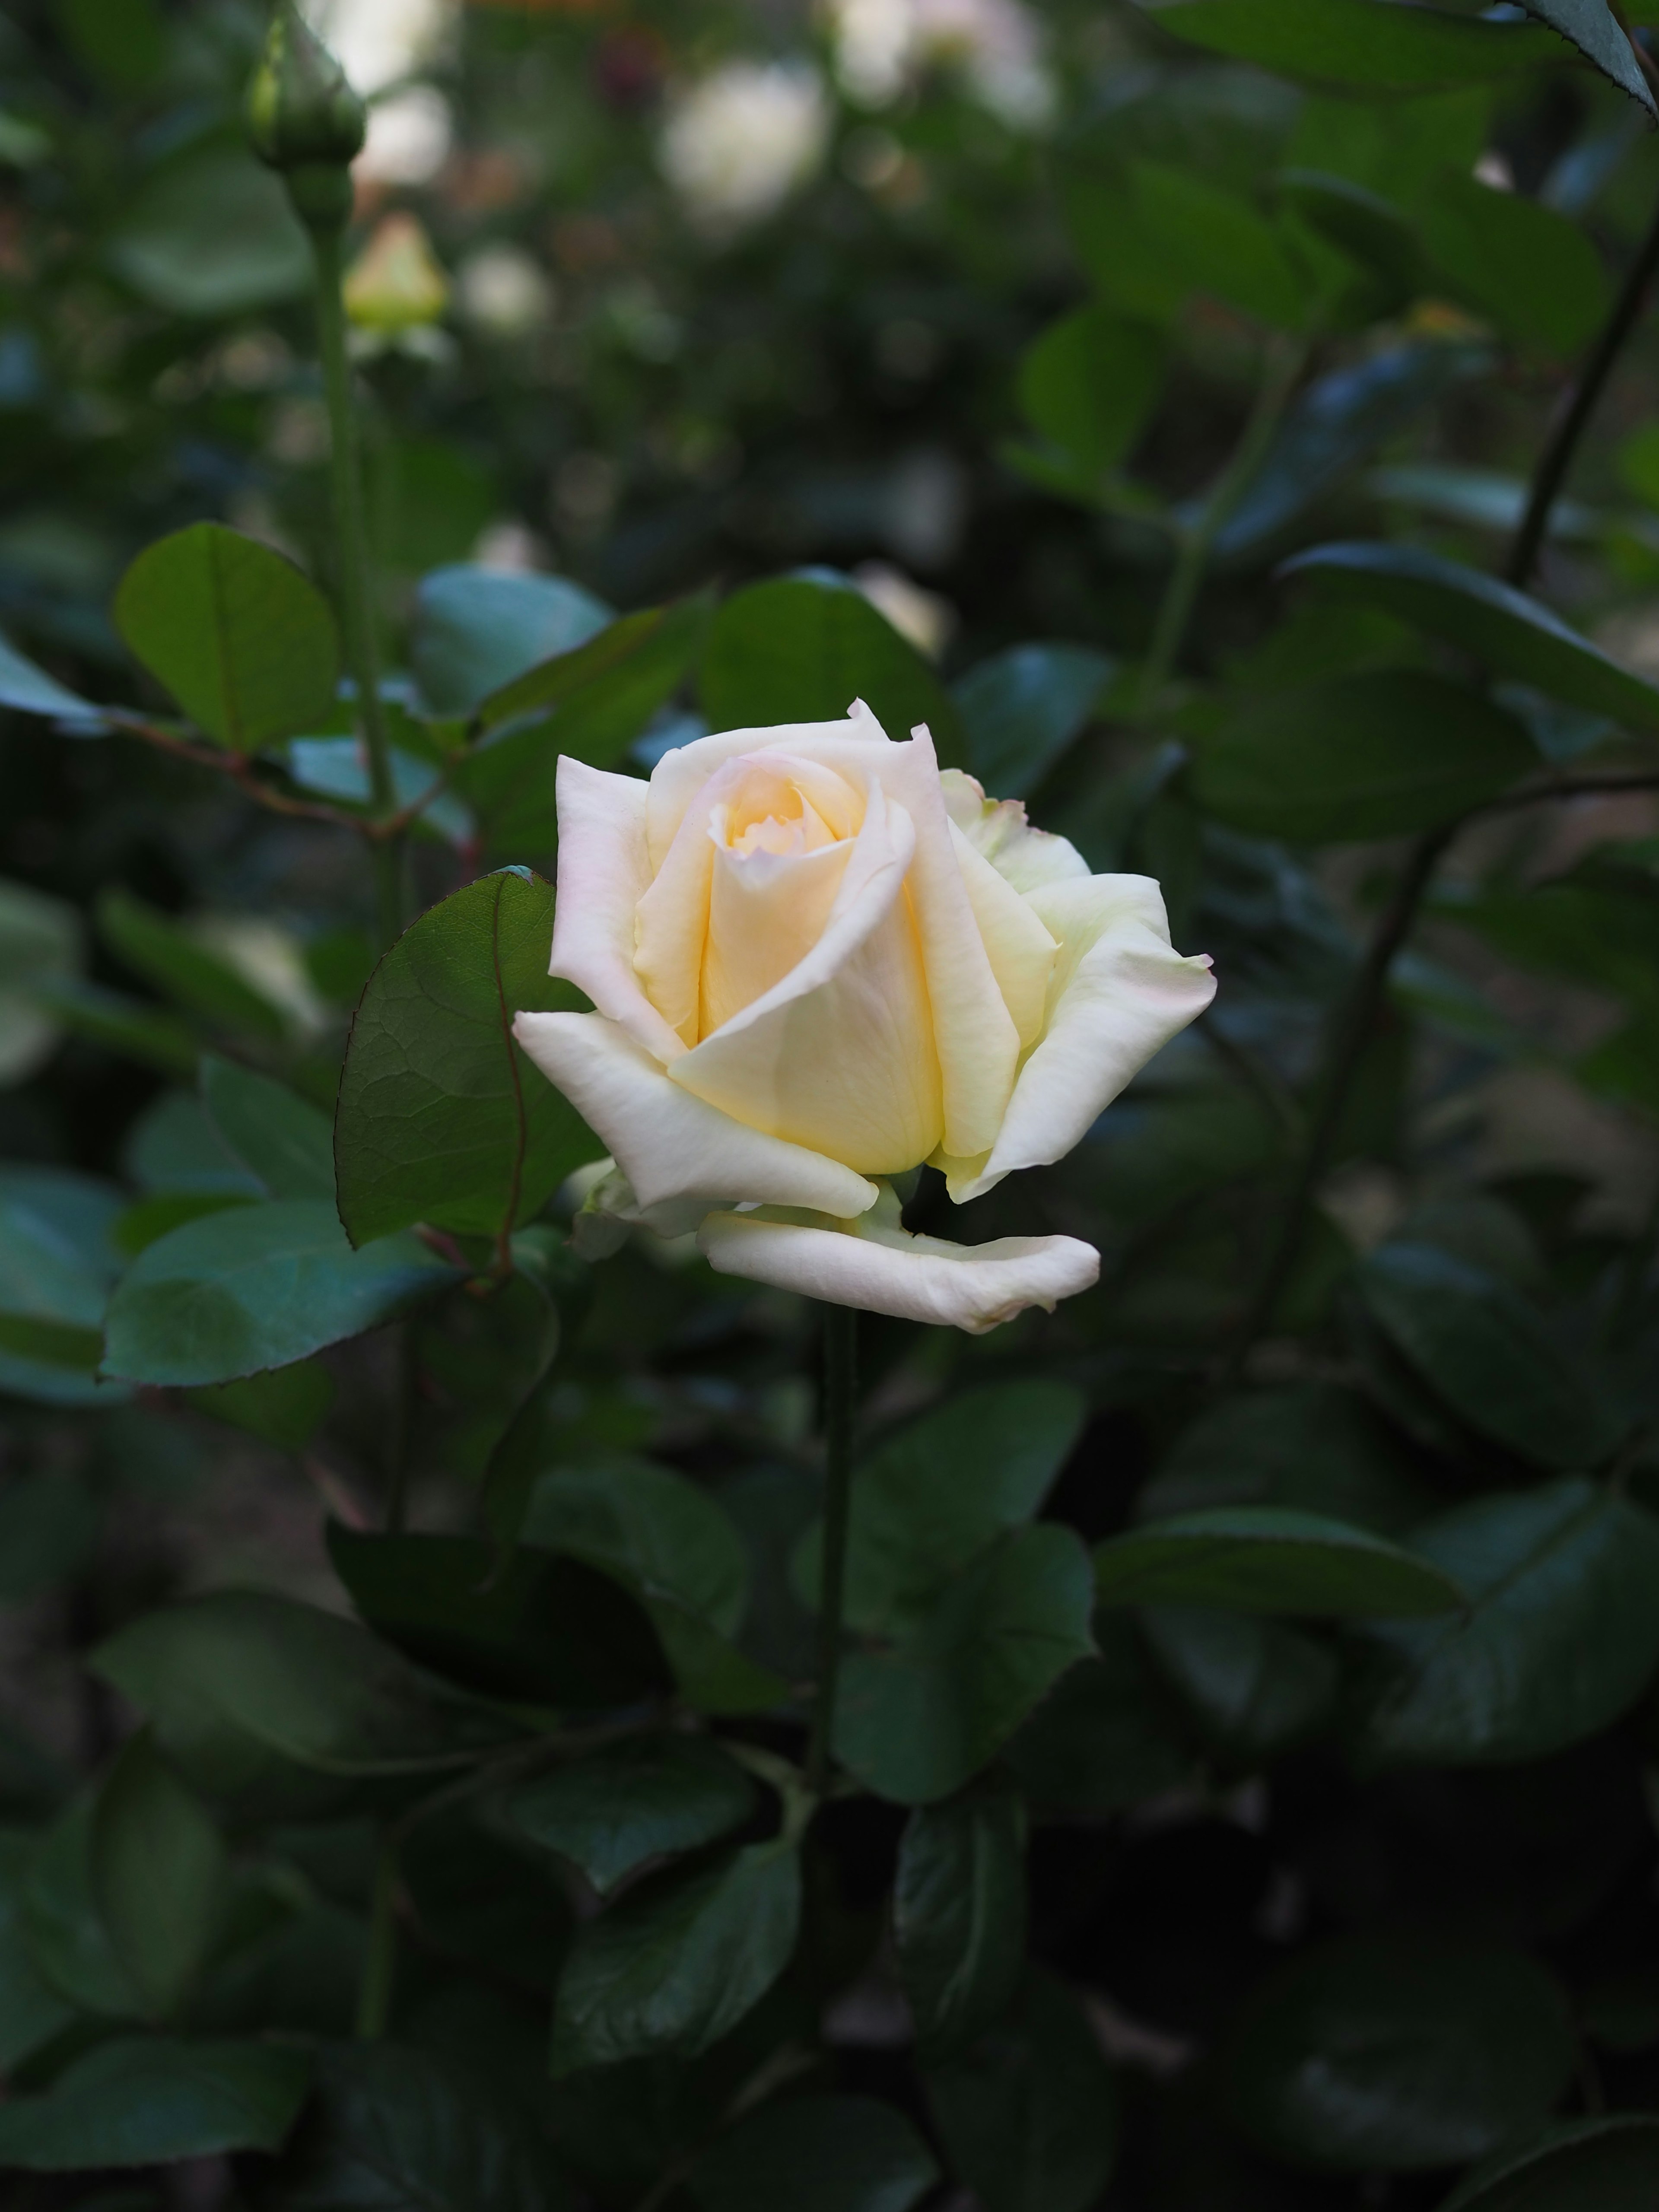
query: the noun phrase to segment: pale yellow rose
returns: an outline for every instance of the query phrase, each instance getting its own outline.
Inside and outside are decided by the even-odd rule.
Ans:
[[[670,1235],[692,1231],[716,1269],[852,1306],[979,1331],[1092,1285],[1099,1256],[1074,1237],[1007,1238],[972,1249],[906,1233],[888,1180],[927,1162],[944,1170],[955,1200],[979,1196],[1012,1170],[1062,1158],[1149,1057],[1207,1005],[1215,990],[1207,960],[1174,952],[1158,884],[1139,875],[1094,876],[1070,842],[1028,826],[1021,805],[989,801],[971,777],[939,768],[926,727],[896,744],[861,702],[843,720],[715,734],[665,755],[647,783],[561,757],[556,775],[560,843],[551,970],[588,994],[594,1013],[520,1013],[514,1034],[611,1150],[618,1166],[589,1204]]]

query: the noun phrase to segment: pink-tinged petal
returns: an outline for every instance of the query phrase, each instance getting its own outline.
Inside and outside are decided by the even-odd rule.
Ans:
[[[983,1158],[944,1159],[951,1196],[961,1203],[980,1194],[1012,1170],[1059,1160],[1080,1140],[1098,1115],[1166,1042],[1205,1010],[1217,985],[1206,957],[1181,957],[1171,945],[1163,899],[1156,882],[1146,877],[1118,874],[1051,883],[1030,893],[1030,903],[1060,944],[1045,1034],[1024,1062],[1001,1130]]]
[[[556,800],[560,829],[556,910],[550,971],[584,990],[601,1013],[618,1024],[660,1062],[678,1055],[686,1047],[643,993],[635,967],[635,908],[650,881],[645,836],[647,786],[635,778],[604,772],[568,757],[559,758],[556,772]]]
[[[1099,1255],[1087,1243],[1066,1237],[1004,1238],[973,1249],[865,1221],[819,1227],[722,1212],[710,1214],[697,1232],[698,1245],[716,1271],[842,1305],[922,1322],[951,1325],[980,1335],[1034,1305],[1051,1311],[1059,1300],[1089,1289],[1099,1277]]]
[[[939,1073],[916,928],[904,890],[915,843],[905,809],[886,802],[878,781],[870,787],[864,817],[821,936],[786,975],[673,1064],[672,1081],[736,1118],[869,1174],[900,1172],[931,1154],[942,1126]]]
[[[562,1091],[613,1153],[642,1209],[678,1199],[698,1199],[707,1206],[757,1202],[803,1207],[847,1216],[858,1215],[876,1201],[876,1186],[836,1161],[744,1126],[671,1081],[660,1062],[603,1015],[520,1012],[514,1024],[514,1036],[538,1067]]]

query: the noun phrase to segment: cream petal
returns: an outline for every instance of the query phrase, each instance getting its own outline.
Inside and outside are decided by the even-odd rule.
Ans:
[[[1163,900],[1156,882],[1142,876],[1116,875],[1062,881],[1032,892],[1030,903],[1060,943],[1046,1032],[1024,1063],[1001,1129],[983,1159],[944,1159],[951,1197],[962,1203],[980,1194],[1015,1169],[1058,1161],[1077,1144],[1103,1109],[1161,1047],[1208,1006],[1217,987],[1206,957],[1181,957],[1171,946]]]
[[[687,1048],[642,992],[634,964],[635,905],[650,881],[645,836],[647,786],[635,778],[604,772],[567,756],[557,762],[556,789],[560,832],[555,919],[550,971],[583,989],[601,1013],[617,1022],[660,1061],[678,1055]]]
[[[1045,1021],[1049,980],[1058,950],[1056,943],[1029,903],[981,854],[953,822],[950,831],[979,933],[1022,1048],[1039,1038]]]
[[[689,809],[708,779],[732,757],[751,752],[782,750],[815,758],[821,740],[853,738],[864,745],[889,744],[884,729],[861,702],[855,702],[848,717],[841,720],[747,728],[716,733],[665,753],[651,776],[646,827],[651,872],[659,871]]]
[[[983,1334],[1033,1305],[1051,1311],[1059,1299],[1088,1290],[1099,1277],[1099,1255],[1085,1243],[1066,1237],[1002,1238],[974,1249],[863,1221],[818,1227],[719,1212],[706,1218],[696,1235],[699,1247],[716,1271],[855,1309]]]
[[[938,1143],[942,1123],[938,1066],[932,1039],[927,986],[904,881],[915,847],[907,811],[886,802],[878,781],[869,789],[864,821],[825,927],[809,953],[785,977],[675,1063],[675,1083],[749,1124],[870,1173],[901,1171],[927,1158]]]
[[[708,1206],[738,1202],[803,1206],[852,1217],[876,1202],[876,1187],[838,1162],[744,1125],[670,1081],[661,1064],[603,1015],[520,1012],[514,1024],[514,1035],[530,1058],[566,1096],[611,1151],[643,1209],[654,1208],[672,1199],[697,1198]]]
[[[699,1035],[705,1039],[778,984],[810,954],[827,926],[855,845],[845,840],[797,854],[778,854],[762,848],[744,854],[722,845],[714,850],[707,942],[702,976]]]
[[[1000,877],[1023,895],[1048,884],[1089,875],[1088,863],[1066,837],[1030,826],[1023,801],[989,799],[977,780],[960,770],[947,768],[939,775],[946,808],[953,824]]]

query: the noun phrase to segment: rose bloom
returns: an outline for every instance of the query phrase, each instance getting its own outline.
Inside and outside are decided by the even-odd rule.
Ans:
[[[982,1194],[1013,1170],[1059,1160],[1142,1065],[1214,995],[1208,959],[1175,953],[1158,884],[1141,875],[1096,876],[1068,841],[1030,827],[1020,803],[991,801],[966,774],[940,769],[926,726],[895,744],[861,702],[841,720],[714,734],[665,755],[647,783],[562,757],[557,766],[559,851],[551,970],[586,992],[595,1012],[519,1013],[515,1036],[611,1150],[617,1166],[589,1198],[588,1208],[672,1236],[691,1231],[715,1269],[853,1307],[981,1331],[1093,1284],[1099,1255],[1071,1237],[1013,1237],[971,1249],[904,1231],[890,1180],[927,1162],[942,1170],[958,1203]]]

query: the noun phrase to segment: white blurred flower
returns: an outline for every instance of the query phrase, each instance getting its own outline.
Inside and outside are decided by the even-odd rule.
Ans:
[[[818,73],[808,64],[738,61],[718,69],[678,96],[661,137],[659,156],[662,169],[696,224],[714,236],[729,235],[771,214],[819,167],[826,151],[830,125],[829,106]]]
[[[459,13],[458,0],[301,0],[302,12],[339,61],[355,89],[367,98],[418,71],[442,54]]]
[[[458,305],[465,319],[480,330],[501,337],[518,337],[545,325],[552,317],[556,296],[552,281],[535,258],[522,247],[505,242],[479,246],[465,258],[457,273]]]
[[[1041,129],[1051,119],[1056,101],[1055,84],[1044,60],[1041,25],[1020,0],[827,0],[838,78],[851,97],[865,106],[890,106],[931,64],[945,63],[959,68],[974,98],[1013,129]]]
[[[369,106],[366,143],[353,168],[360,178],[392,185],[412,185],[428,182],[444,166],[453,142],[453,118],[448,100],[433,87],[416,84]]]
[[[928,659],[939,659],[957,625],[957,612],[946,599],[925,588],[891,563],[870,560],[853,570],[852,580],[864,598],[878,611],[896,631]]]

